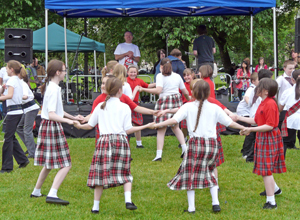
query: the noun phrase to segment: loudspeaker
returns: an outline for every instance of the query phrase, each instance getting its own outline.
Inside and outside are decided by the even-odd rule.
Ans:
[[[295,21],[295,51],[296,53],[300,53],[300,18],[296,18]]]
[[[22,63],[30,63],[32,62],[33,54],[32,48],[33,42],[33,33],[31,29],[5,29],[5,62],[7,62],[10,60],[16,60]]]

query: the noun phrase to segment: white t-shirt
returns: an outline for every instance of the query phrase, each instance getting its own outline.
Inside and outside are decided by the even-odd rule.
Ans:
[[[217,138],[216,127],[218,122],[228,127],[232,122],[232,120],[220,107],[205,100],[203,104],[199,120],[198,126],[195,132],[193,132],[196,124],[198,109],[199,105],[199,101],[189,102],[180,107],[180,108],[177,112],[173,117],[178,123],[186,118],[187,123],[187,127],[190,137],[216,138]]]
[[[118,134],[127,135],[125,130],[128,130],[132,128],[131,110],[130,109],[128,105],[121,102],[119,98],[113,97],[107,101],[106,106],[103,110],[99,107],[103,104],[103,102],[98,104],[96,108],[94,110],[89,120],[88,124],[93,127],[95,127],[97,123],[99,128],[100,132],[100,135],[105,134]]]
[[[249,98],[248,106],[250,107],[250,113],[249,117],[252,118],[254,118],[259,105],[260,105],[260,104],[262,100],[262,98],[260,97],[257,98],[255,103],[252,104],[254,95],[255,95],[255,89],[254,89],[250,91]]]
[[[26,100],[23,100],[22,98],[22,104],[28,103],[29,102],[33,100],[34,100],[34,96],[32,92],[27,83],[26,83],[22,80],[21,79],[23,86],[23,97],[24,95],[28,97]],[[29,112],[33,110],[39,109],[39,106],[36,104],[33,105],[27,108],[23,109],[25,115],[28,111]]]
[[[289,110],[293,105],[297,103],[300,99],[296,100],[295,97],[295,89],[296,85],[293,86],[293,87],[286,90],[283,93],[280,100],[279,99],[279,104],[283,106],[284,105],[285,105],[284,110]],[[300,109],[287,118],[287,127],[290,129],[300,130]]]
[[[0,70],[0,78],[4,79],[3,80],[3,84],[6,84],[9,78],[10,78],[7,73],[6,68],[7,67],[2,67]],[[7,87],[3,93],[3,95],[7,95],[8,93]]]
[[[131,100],[133,97],[132,90],[129,84],[130,83],[125,82],[123,86],[122,85],[123,94],[127,95]]]
[[[115,55],[119,55],[129,52],[127,51],[132,51],[134,55],[134,57],[138,57],[142,56],[140,54],[139,48],[138,46],[131,43],[122,43],[118,45],[114,52]],[[137,62],[133,61],[132,59],[127,56],[118,61],[120,62],[119,63],[127,67],[128,69],[128,66],[133,65],[137,65]]]
[[[12,99],[7,99],[6,102],[7,106],[17,105],[21,105],[22,103],[23,90],[23,86],[22,82],[19,78],[18,76],[14,76],[10,77],[6,84],[9,89],[10,86],[14,88],[13,96]],[[7,112],[8,115],[12,115],[23,114],[23,110],[21,108],[20,110],[16,110]]]
[[[46,91],[44,95],[43,101],[43,105],[41,114],[41,118],[49,120],[49,112],[54,112],[58,115],[62,117],[64,116],[64,112],[63,108],[61,92],[61,87],[60,87],[55,83],[50,81],[46,88]]]
[[[236,110],[237,115],[242,116],[249,116],[250,114],[250,105],[249,107],[246,101],[245,102],[245,97],[250,97],[251,91],[255,89],[255,85],[251,84],[249,88],[246,91],[243,99],[239,103],[237,107],[237,112]]]
[[[291,78],[293,77],[289,76],[285,73],[283,75],[279,76],[276,80],[278,84],[278,100],[280,100],[282,95],[284,91],[292,87],[292,85],[284,78],[287,77]]]
[[[161,94],[160,92],[159,98],[170,95],[177,94],[179,93],[179,89],[181,90],[186,88],[182,79],[179,74],[172,72],[171,75],[167,76],[162,75],[162,73],[159,73],[156,78],[156,87],[161,87],[163,88]]]

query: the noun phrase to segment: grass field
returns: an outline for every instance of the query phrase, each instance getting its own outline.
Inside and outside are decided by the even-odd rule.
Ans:
[[[265,198],[258,195],[264,188],[262,178],[252,173],[253,163],[246,163],[240,152],[244,137],[238,136],[222,136],[225,158],[225,162],[219,169],[219,183],[221,190],[219,194],[220,205],[222,210],[219,214],[212,213],[211,198],[209,189],[196,190],[196,212],[193,216],[182,211],[188,207],[187,202],[186,191],[172,191],[165,185],[176,173],[181,161],[180,157],[181,151],[177,146],[179,141],[173,136],[167,136],[165,142],[162,162],[152,162],[156,149],[156,137],[143,137],[143,144],[146,149],[135,149],[135,138],[131,138],[132,156],[131,172],[134,178],[132,196],[133,201],[139,208],[135,211],[125,210],[123,187],[112,188],[104,191],[100,204],[100,212],[98,216],[90,213],[93,203],[93,190],[89,189],[86,185],[89,168],[94,150],[94,139],[68,139],[72,161],[72,168],[58,192],[58,196],[69,201],[70,206],[63,206],[46,204],[45,198],[29,198],[38,177],[41,167],[33,166],[33,159],[30,159],[30,163],[25,169],[19,169],[15,162],[14,172],[0,175],[0,188],[1,196],[0,219],[136,219],[249,219],[299,219],[299,190],[300,185],[299,170],[299,161],[300,151],[293,150],[287,151],[287,173],[274,176],[277,183],[281,188],[283,193],[275,198],[279,209],[275,210],[263,210],[262,207],[265,202]],[[42,188],[42,193],[47,194],[50,188],[57,170],[53,170],[49,175]],[[0,140],[3,140],[3,134],[0,134]]]

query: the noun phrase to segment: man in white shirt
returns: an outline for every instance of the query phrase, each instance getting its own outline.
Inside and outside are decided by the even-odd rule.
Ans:
[[[140,54],[139,47],[136,45],[132,44],[133,36],[132,32],[128,31],[126,31],[124,35],[125,43],[122,43],[118,45],[114,52],[115,58],[118,62],[126,67],[126,69],[131,65],[136,65],[137,67],[137,64],[140,60]]]

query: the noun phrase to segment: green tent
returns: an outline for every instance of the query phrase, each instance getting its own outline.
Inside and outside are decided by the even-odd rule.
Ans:
[[[55,23],[48,26],[48,48],[49,52],[65,52],[64,29],[64,28]],[[105,52],[105,44],[101,43],[85,37],[82,37],[81,43],[79,49],[80,52],[91,52],[95,51],[100,52]],[[33,32],[33,52],[45,52],[45,27],[40,29]],[[78,46],[81,36],[67,29],[67,48],[68,52],[75,52]],[[4,50],[5,46],[4,38],[3,40],[0,40],[0,49]]]

